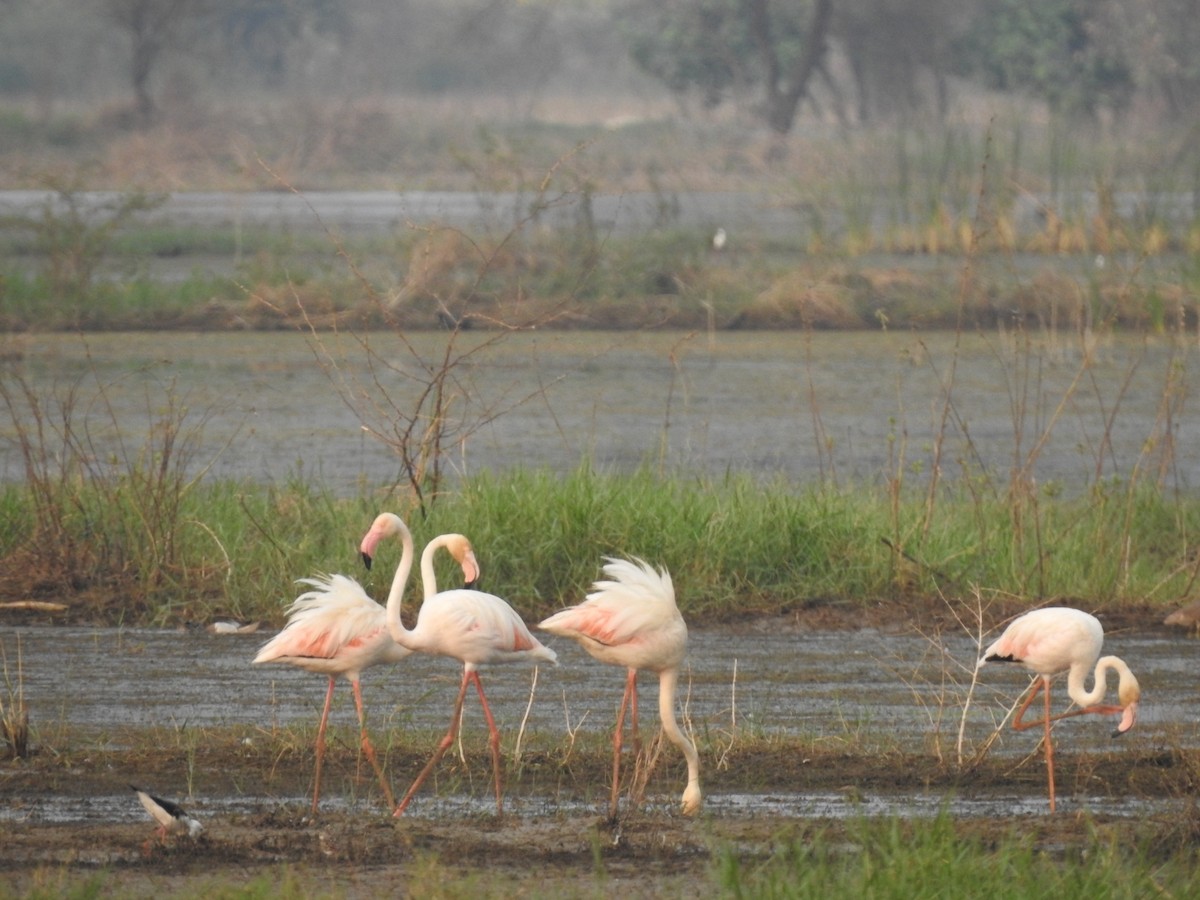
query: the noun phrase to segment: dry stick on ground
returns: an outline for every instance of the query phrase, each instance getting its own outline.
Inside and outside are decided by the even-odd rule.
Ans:
[[[530,692],[527,703],[516,738],[513,753],[513,765],[520,765],[521,747],[536,693],[536,689],[539,673],[539,667],[535,665],[532,672]]]
[[[590,713],[590,710],[585,712],[581,717],[573,729],[570,724],[570,714],[567,702],[565,688],[563,691],[563,706],[566,725],[566,733],[568,737],[568,744],[562,760],[563,765],[568,764],[573,753],[579,730]]]

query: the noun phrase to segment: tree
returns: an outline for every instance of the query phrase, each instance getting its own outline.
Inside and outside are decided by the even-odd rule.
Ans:
[[[623,19],[632,57],[638,66],[677,93],[698,92],[706,106],[715,106],[730,96],[758,95],[759,115],[776,134],[787,134],[827,51],[828,36],[833,13],[833,0],[809,0],[801,3],[761,0],[636,0],[634,9],[625,11]]]
[[[882,114],[903,117],[929,106],[931,92],[937,114],[944,115],[949,104],[948,72],[950,47],[969,25],[978,6],[978,0],[839,0],[830,35],[844,52],[856,93],[856,118],[861,123]]]
[[[956,69],[961,73],[982,80],[987,86],[998,90],[1023,92],[1045,101],[1052,111],[1072,115],[1092,115],[1102,106],[1119,109],[1127,102],[1133,87],[1132,76],[1122,53],[1100,47],[1093,38],[1099,7],[1090,0],[987,0],[973,24],[958,44]]]
[[[289,59],[304,58],[304,54],[294,52],[297,47],[318,37],[330,38],[340,43],[347,38],[350,28],[344,4],[336,0],[226,0],[217,12],[217,28],[230,44],[242,52],[238,55],[272,87],[282,87],[287,79]]]
[[[1200,0],[1105,0],[1100,6],[1092,36],[1103,52],[1129,60],[1132,77],[1139,91],[1149,99],[1160,102],[1172,119],[1178,121],[1194,115],[1200,106]]]
[[[138,117],[143,124],[153,120],[156,108],[150,89],[151,73],[165,51],[182,45],[191,28],[209,12],[214,0],[104,0],[103,14],[107,20],[126,32],[131,42],[131,63],[130,74]]]

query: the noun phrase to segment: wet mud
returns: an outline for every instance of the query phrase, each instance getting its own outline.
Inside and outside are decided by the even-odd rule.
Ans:
[[[624,754],[621,815],[609,821],[611,730],[622,676],[561,646],[557,669],[492,669],[484,679],[504,737],[505,809],[496,815],[486,735],[477,707],[467,704],[461,746],[455,746],[401,819],[392,818],[370,766],[361,758],[352,702],[341,685],[335,702],[320,813],[311,816],[313,741],[324,681],[286,667],[250,667],[248,661],[267,634],[216,636],[200,631],[28,627],[0,629],[10,672],[19,640],[22,691],[32,719],[28,758],[0,760],[0,871],[19,892],[96,875],[107,890],[150,895],[259,878],[300,879],[295,891],[369,896],[452,874],[483,895],[691,894],[708,885],[723,853],[758,859],[791,835],[835,835],[860,816],[932,817],[947,811],[960,829],[998,838],[1020,827],[1049,849],[1076,845],[1093,828],[1155,827],[1181,841],[1195,840],[1200,761],[1192,670],[1195,641],[1180,631],[1109,621],[1111,649],[1138,660],[1145,697],[1138,729],[1114,742],[1110,723],[1093,717],[1064,721],[1055,729],[1059,812],[1048,815],[1044,765],[1036,734],[1007,730],[1003,715],[1029,681],[1018,670],[988,667],[965,704],[976,646],[963,635],[919,633],[881,623],[869,629],[793,618],[695,629],[679,707],[702,752],[705,807],[695,820],[676,811],[686,772],[674,748],[667,746],[634,805],[633,752]],[[459,674],[442,660],[415,661],[363,676],[369,724],[395,792],[402,793],[443,733]],[[199,839],[175,836],[160,844],[130,782],[180,802],[206,827]],[[644,680],[643,740],[652,746],[654,682]]]

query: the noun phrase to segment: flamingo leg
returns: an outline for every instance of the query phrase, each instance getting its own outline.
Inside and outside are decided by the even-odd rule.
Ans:
[[[619,774],[625,716],[630,700],[631,686],[636,687],[636,670],[628,669],[625,688],[619,709],[613,739],[613,763],[612,786],[610,801],[609,819],[615,820],[617,816],[619,795],[620,779]]]
[[[1054,763],[1053,746],[1051,734],[1051,713],[1050,692],[1047,685],[1044,689],[1045,701],[1045,713],[1044,717],[1045,727],[1044,735],[1046,764],[1047,768],[1050,812],[1054,813],[1056,808],[1055,797]]]
[[[410,801],[445,753],[453,745],[458,729],[470,674],[464,667],[464,671],[449,730],[440,742],[433,755],[424,768],[418,775],[395,810],[393,815],[398,817],[403,814]]]
[[[1048,678],[1038,677],[1033,683],[1024,701],[1015,716],[1012,725],[1013,729],[1019,731],[1042,725],[1044,726],[1044,747],[1047,769],[1050,810],[1053,814],[1056,808],[1055,795],[1053,747],[1051,735],[1051,722],[1072,715],[1078,715],[1081,711],[1051,716],[1051,702]],[[1023,716],[1040,690],[1044,695],[1044,715],[1041,721],[1023,722]]]
[[[500,747],[501,739],[485,696],[481,680],[477,671],[473,671],[470,676],[475,683],[489,731],[489,745],[492,758],[494,778],[494,784],[498,815],[502,815],[502,792]]]
[[[360,682],[356,679],[352,683],[353,691],[360,724],[361,740],[361,749],[370,762],[378,778],[389,808],[394,808],[395,804],[394,796],[390,786],[378,762],[375,752],[368,735],[366,724],[365,713],[362,699]]]
[[[640,757],[642,752],[642,747],[640,739],[640,730],[638,720],[638,704],[637,671],[631,668],[627,677],[630,697],[631,728],[635,758]]]
[[[612,733],[612,795],[608,801],[608,817],[616,821],[618,800],[620,796],[620,754],[623,744],[625,728],[625,710],[629,708],[631,696],[636,722],[637,696],[637,670],[631,669],[625,673],[625,692],[620,697],[620,707],[617,711],[617,726]],[[635,737],[637,732],[635,727]]]
[[[326,728],[335,686],[335,677],[330,677],[322,715],[317,733],[315,751],[316,756],[315,771],[315,785],[311,813],[315,816],[318,810],[323,766],[323,759],[326,747],[325,738]]]
[[[1021,731],[1041,725],[1043,721],[1023,722],[1023,717],[1026,712],[1039,692],[1045,690],[1047,702],[1049,698],[1048,684],[1045,679],[1038,676],[1033,682],[1022,704],[1013,719],[1012,726],[1014,730]]]

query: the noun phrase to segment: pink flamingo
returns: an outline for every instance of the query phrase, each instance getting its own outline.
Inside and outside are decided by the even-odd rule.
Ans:
[[[394,795],[382,771],[367,732],[359,675],[366,669],[381,664],[398,662],[412,652],[394,642],[388,631],[385,610],[356,581],[344,575],[336,574],[298,580],[314,589],[298,596],[288,611],[288,623],[280,633],[261,648],[253,663],[284,662],[328,677],[328,686],[316,740],[315,786],[311,813],[316,814],[320,797],[326,729],[337,676],[342,675],[351,683],[360,726],[362,750],[375,770],[389,807],[395,806]],[[437,591],[432,559],[436,549],[445,546],[462,568],[466,584],[475,582],[479,568],[467,539],[443,535],[430,542],[423,555],[422,566],[426,596],[433,596]],[[403,561],[396,574],[402,591],[411,565],[411,540],[407,567]]]
[[[637,712],[637,674],[641,668],[659,673],[659,714],[665,734],[681,749],[688,765],[688,781],[682,797],[682,814],[695,815],[703,803],[699,779],[699,759],[694,744],[682,733],[675,719],[674,707],[679,668],[686,651],[688,630],[676,604],[672,581],[666,569],[655,570],[641,559],[630,561],[608,558],[602,571],[614,580],[596,582],[583,603],[563,610],[539,623],[539,629],[578,641],[588,653],[600,661],[627,667],[625,690],[618,713],[613,742],[613,779],[609,818],[616,818],[619,792],[619,764],[626,707],[630,708],[635,745],[638,739]]]
[[[1018,662],[1038,675],[1014,718],[1012,728],[1021,731],[1044,724],[1044,743],[1048,777],[1050,811],[1055,812],[1055,790],[1051,722],[1083,714],[1123,714],[1113,737],[1129,731],[1136,723],[1140,691],[1138,682],[1124,661],[1115,656],[1100,657],[1104,629],[1094,616],[1074,608],[1050,607],[1028,612],[1013,620],[998,639],[986,649],[978,665],[993,661]],[[1081,708],[1051,716],[1050,683],[1052,676],[1068,671],[1067,695]],[[1099,705],[1107,693],[1106,674],[1111,669],[1118,671],[1118,706]],[[1044,693],[1044,716],[1042,720],[1024,723],[1022,717],[1040,690]],[[1084,686],[1088,673],[1093,673],[1094,685],[1089,693]]]
[[[404,555],[387,600],[387,621],[392,639],[406,650],[453,657],[464,663],[463,674],[449,730],[394,812],[401,816],[409,802],[456,738],[468,683],[475,683],[489,730],[489,745],[492,757],[497,813],[502,813],[502,793],[500,763],[500,736],[483,690],[477,667],[486,664],[539,661],[556,662],[556,654],[536,639],[516,612],[502,598],[471,589],[448,590],[425,599],[412,630],[406,629],[400,619],[404,580],[407,576],[406,560],[411,561],[412,536],[404,522],[394,514],[382,513],[375,520],[360,546],[364,561],[369,567],[379,543],[389,536],[400,536],[404,547]]]

